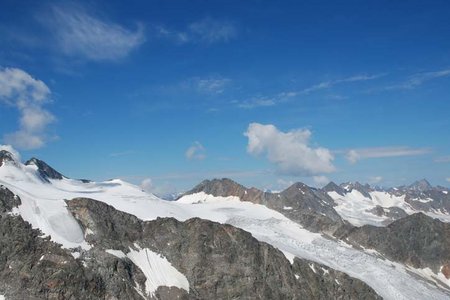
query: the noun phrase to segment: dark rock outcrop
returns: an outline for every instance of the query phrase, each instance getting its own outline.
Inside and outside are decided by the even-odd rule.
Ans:
[[[0,186],[0,214],[3,214],[11,211],[14,207],[18,207],[21,203],[21,201],[19,197],[13,194],[10,190],[5,187],[1,185]]]
[[[42,179],[48,183],[49,179],[53,179],[60,180],[64,178],[64,176],[60,173],[54,169],[45,162],[36,158],[32,158],[26,162],[25,165],[35,165],[38,169],[38,171]]]
[[[372,209],[368,210],[367,211],[375,215],[380,216],[384,216],[388,218],[383,223],[383,225],[387,225],[393,222],[394,221],[408,216],[408,214],[402,209],[398,207],[383,207],[378,205]]]
[[[373,299],[374,297],[377,299],[381,299],[381,297],[374,296],[372,289],[363,282],[357,279],[351,277],[344,273],[340,272],[318,263],[301,259],[294,258],[293,270],[299,282],[302,287],[309,290],[313,299],[338,299],[342,300],[347,299]]]
[[[9,152],[5,150],[0,150],[0,168],[6,161],[15,163],[14,156]]]
[[[422,213],[417,213],[398,220],[385,227],[378,227],[367,225],[357,228],[353,228],[343,239],[355,245],[361,245],[366,248],[375,249],[389,259],[409,265],[415,268],[422,268],[429,267],[436,273],[440,272],[440,268],[444,266],[450,265],[450,224],[442,222],[438,219],[434,219]]]

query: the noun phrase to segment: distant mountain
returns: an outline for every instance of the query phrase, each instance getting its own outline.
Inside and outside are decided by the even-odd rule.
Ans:
[[[309,187],[302,183],[296,183],[279,193],[274,193],[264,192],[255,188],[247,188],[227,178],[221,179],[205,180],[191,190],[183,194],[180,198],[201,193],[218,197],[236,197],[241,201],[247,201],[252,203],[264,205],[281,213],[290,219],[299,223],[305,227],[315,232],[326,232],[331,234],[342,226],[345,226],[345,223],[334,209],[334,202],[328,195],[316,189]]]
[[[378,225],[386,225],[393,221],[414,213],[422,212],[432,217],[446,221],[450,221],[450,190],[443,187],[432,187],[427,180],[422,179],[408,186],[404,186],[386,189],[374,188],[369,185],[363,185],[359,183],[345,183],[340,185],[330,184],[323,188],[322,191],[328,194],[336,202],[335,210],[340,214],[342,218],[357,226],[367,224]]]

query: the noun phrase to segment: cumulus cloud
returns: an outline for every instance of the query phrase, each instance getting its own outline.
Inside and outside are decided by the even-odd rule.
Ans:
[[[330,150],[321,147],[313,148],[308,144],[312,133],[307,129],[299,129],[286,132],[279,131],[274,125],[265,125],[257,123],[251,123],[244,135],[248,138],[247,152],[255,156],[264,155],[271,163],[275,164],[280,174],[299,176],[308,176],[334,172],[335,168],[332,162],[334,157]]]
[[[185,155],[188,160],[202,160],[206,158],[205,149],[201,143],[197,141],[196,141],[186,150]]]
[[[314,183],[318,186],[320,186],[322,187],[328,184],[331,181],[325,176],[321,175],[319,176],[313,176]]]
[[[238,31],[234,23],[227,21],[217,20],[210,18],[206,18],[189,24],[186,29],[182,31],[172,30],[163,26],[159,26],[157,29],[159,36],[172,40],[179,44],[192,43],[199,43],[210,44],[223,42],[227,42],[237,37]]]
[[[4,135],[4,141],[9,144],[22,149],[32,149],[39,148],[45,145],[48,140],[48,136],[46,132],[48,126],[55,121],[55,116],[42,107],[49,101],[48,99],[51,93],[47,85],[40,80],[34,78],[23,70],[15,68],[0,69],[0,101],[17,108],[20,114],[19,127],[18,131]]]
[[[374,176],[369,178],[369,183],[372,184],[376,184],[380,183],[383,179],[383,177],[381,176]]]
[[[104,60],[115,60],[125,57],[134,49],[141,45],[145,40],[144,29],[142,25],[138,24],[136,30],[131,30],[113,22],[100,19],[89,13],[84,8],[77,6],[55,6],[51,7],[51,12],[44,22],[55,35],[56,41],[61,51],[67,55],[82,57],[91,60],[99,61]]]
[[[432,151],[428,148],[415,148],[407,147],[401,146],[403,147],[378,147],[370,148],[352,149],[346,152],[346,156],[347,160],[351,163],[355,163],[362,159],[377,158],[395,157],[408,156],[413,156],[426,154]]]
[[[146,178],[141,182],[140,187],[146,192],[151,193],[153,189],[154,188],[152,179],[150,178]]]
[[[10,153],[15,157],[17,161],[21,161],[21,157],[19,152],[16,150],[10,145],[1,145],[0,143],[0,151],[3,150],[4,150]]]

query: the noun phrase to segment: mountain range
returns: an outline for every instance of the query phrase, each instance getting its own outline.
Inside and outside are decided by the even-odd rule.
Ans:
[[[407,186],[382,188],[354,182],[338,184],[331,182],[319,190],[297,182],[281,192],[274,193],[246,187],[230,179],[205,180],[173,201],[165,201],[132,184],[117,179],[101,182],[68,178],[43,161],[34,157],[23,164],[15,152],[0,149],[0,299],[311,299],[450,299],[450,189],[440,186],[434,187],[424,179]]]

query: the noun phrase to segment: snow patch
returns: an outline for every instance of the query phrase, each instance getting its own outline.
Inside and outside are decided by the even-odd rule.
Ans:
[[[147,294],[154,296],[154,292],[161,286],[176,287],[183,289],[189,292],[189,284],[187,278],[170,264],[171,263],[165,258],[147,248],[142,249],[137,245],[135,244],[137,250],[130,248],[130,252],[126,255],[135,265],[139,267],[146,277],[146,281],[145,285]]]
[[[289,259],[290,264],[292,265],[294,263],[295,255],[292,254],[288,252],[284,251],[282,251],[282,252],[286,258],[288,261]]]
[[[106,252],[117,257],[121,259],[127,257],[121,250],[107,249],[104,251]]]

